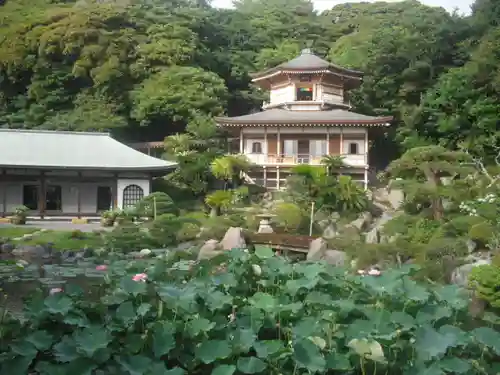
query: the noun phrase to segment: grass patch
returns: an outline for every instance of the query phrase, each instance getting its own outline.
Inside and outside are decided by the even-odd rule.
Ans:
[[[65,250],[78,250],[86,248],[94,248],[102,247],[104,243],[103,234],[95,232],[82,232],[77,230],[71,231],[59,231],[49,230],[36,235],[31,239],[18,241],[18,243],[29,245],[44,245],[51,243],[53,249],[64,251]],[[33,230],[30,232],[24,232],[23,234],[35,232],[37,230]],[[23,228],[11,228],[14,229],[25,229]],[[17,236],[18,237],[22,236],[22,234]],[[2,236],[0,231],[0,237]],[[9,238],[13,238],[10,235]]]
[[[30,234],[35,232],[39,230],[38,228],[28,227],[14,227],[8,226],[2,227],[4,226],[0,225],[0,238],[14,238],[21,237],[26,234]]]
[[[101,247],[104,243],[102,234],[93,232],[65,231],[48,231],[38,235],[31,240],[25,242],[28,244],[41,245],[52,243],[52,248],[59,250],[79,250],[87,247],[90,248],[94,248]]]

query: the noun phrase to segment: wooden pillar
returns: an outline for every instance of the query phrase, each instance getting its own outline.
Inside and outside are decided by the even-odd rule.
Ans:
[[[244,154],[244,146],[243,133],[243,129],[241,126],[240,131],[240,150],[239,152],[240,154]]]
[[[368,175],[369,167],[368,162],[369,164],[368,157],[368,149],[369,145],[368,140],[368,129],[365,129],[364,151],[364,161],[365,165],[364,178],[364,187],[366,191],[368,188]]]
[[[112,203],[113,207],[112,208],[116,210],[118,207],[118,174],[116,173],[112,175],[114,180],[112,186]]]
[[[327,127],[326,140],[326,155],[330,155],[330,129],[331,128]]]
[[[278,125],[277,130],[277,160],[281,160],[281,144],[280,129]]]
[[[368,131],[369,130],[365,129],[365,134],[364,132],[365,137],[364,142],[364,162],[367,167],[368,165],[368,149],[369,145],[368,140]]]
[[[264,187],[268,188],[267,187],[267,171],[266,166],[263,166],[263,177],[264,185],[263,183]]]
[[[264,131],[265,140],[264,145],[265,143],[265,149],[264,153],[265,163],[268,163],[268,139],[267,126],[265,126]]]
[[[342,156],[344,154],[343,149],[343,129],[341,126],[340,131],[340,155]]]
[[[277,182],[276,189],[279,190],[280,188],[280,168],[278,165],[276,169],[276,174]]]
[[[7,207],[6,209],[7,201],[7,187],[6,183],[5,185],[1,184],[3,185],[2,194],[2,208],[3,206],[2,213],[2,217],[6,218]],[[6,181],[6,170],[2,170],[2,177],[1,181]]]
[[[40,192],[38,205],[40,217],[43,219],[45,214],[46,208],[46,183],[45,172],[41,170],[39,179],[40,183],[40,187],[39,190]]]
[[[80,188],[81,186],[82,174],[81,172],[78,172],[78,176],[76,188],[77,200],[77,216],[79,220],[81,217],[81,190]]]

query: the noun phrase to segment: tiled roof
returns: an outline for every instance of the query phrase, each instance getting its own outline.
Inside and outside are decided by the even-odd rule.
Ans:
[[[312,51],[308,49],[304,49],[300,55],[289,61],[272,68],[265,71],[253,74],[254,79],[258,79],[281,71],[310,71],[317,72],[329,70],[333,70],[353,77],[361,79],[363,75],[363,72],[345,68],[329,62],[312,53]]]
[[[260,112],[246,115],[233,117],[220,117],[216,118],[216,122],[220,125],[232,126],[239,125],[329,125],[343,125],[347,126],[366,125],[372,125],[387,126],[389,122],[394,118],[390,117],[377,117],[360,114],[341,109],[309,111],[296,111],[276,108],[267,110]]]
[[[158,171],[172,169],[177,164],[146,155],[114,139],[107,133],[74,132],[0,129],[0,167],[26,167],[82,169],[113,170],[122,171]]]

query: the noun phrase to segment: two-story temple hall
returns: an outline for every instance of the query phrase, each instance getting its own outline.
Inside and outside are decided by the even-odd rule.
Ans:
[[[369,164],[368,153],[370,138],[375,128],[388,127],[393,117],[373,117],[352,112],[346,94],[349,90],[360,86],[363,76],[362,72],[344,68],[328,62],[313,54],[309,49],[305,49],[299,56],[274,68],[253,75],[253,82],[270,93],[270,101],[264,104],[261,112],[235,117],[222,117],[216,118],[218,125],[228,130],[231,135],[239,140],[239,153],[246,155],[257,167],[249,175],[250,179],[269,189],[278,189],[283,188],[292,167],[299,164],[320,165],[324,155],[341,155],[347,167],[343,173],[351,175],[353,179],[367,187]]]

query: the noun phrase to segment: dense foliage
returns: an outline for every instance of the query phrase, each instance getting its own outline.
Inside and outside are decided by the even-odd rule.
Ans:
[[[446,373],[469,374],[497,372],[500,335],[483,321],[471,321],[467,313],[467,302],[456,287],[443,286],[439,287],[415,283],[407,270],[394,270],[377,277],[351,275],[343,269],[320,263],[292,264],[282,257],[274,256],[270,248],[258,248],[254,254],[236,249],[220,257],[195,265],[188,261],[174,262],[175,256],[153,261],[116,261],[109,265],[99,265],[93,273],[103,273],[103,282],[87,295],[77,288],[53,289],[50,296],[39,295],[26,305],[25,319],[19,320],[9,316],[4,318],[1,346],[2,353],[1,372],[12,375],[39,374],[163,374],[178,375],[214,374],[304,374],[316,372],[342,374],[437,374]]]
[[[311,46],[316,53],[342,65],[364,70],[367,74],[364,85],[350,95],[353,108],[367,114],[383,113],[397,116],[397,131],[379,138],[379,155],[385,161],[399,150],[393,140],[402,141],[403,149],[430,142],[453,148],[464,147],[474,153],[484,153],[491,158],[497,142],[497,119],[500,111],[498,96],[498,39],[497,6],[490,0],[477,0],[471,17],[452,16],[440,8],[431,8],[416,2],[342,4],[318,15],[308,0],[239,1],[233,10],[211,8],[205,1],[181,0],[167,3],[157,0],[102,1],[44,0],[9,0],[0,4],[0,121],[3,126],[28,128],[113,130],[117,136],[130,140],[161,140],[166,136],[184,130],[188,123],[219,114],[239,115],[257,109],[265,95],[250,84],[249,73],[270,67],[293,57],[304,47]],[[205,132],[205,136],[192,138],[202,140],[214,138]],[[191,144],[190,149],[204,147],[209,145]]]

